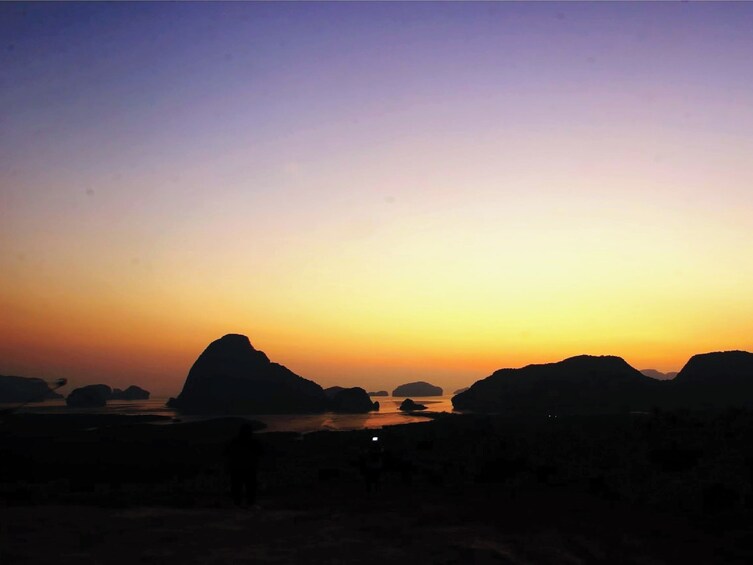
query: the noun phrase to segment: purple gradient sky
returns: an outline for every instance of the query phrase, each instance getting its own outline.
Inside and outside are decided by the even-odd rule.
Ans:
[[[203,346],[225,332],[242,331],[273,358],[322,383],[388,387],[386,381],[441,373],[453,389],[500,367],[584,352],[624,354],[632,364],[676,370],[690,354],[709,348],[751,348],[750,250],[753,233],[753,33],[753,5],[742,3],[269,3],[162,3],[33,4],[0,4],[0,270],[0,304],[10,313],[0,325],[0,372],[97,380],[103,373],[129,383],[143,375],[172,394]],[[92,339],[110,343],[96,363],[84,361]],[[68,362],[55,364],[60,350],[68,351]]]

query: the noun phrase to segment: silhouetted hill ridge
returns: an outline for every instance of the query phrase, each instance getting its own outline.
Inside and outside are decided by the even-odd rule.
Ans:
[[[580,355],[557,362],[545,364],[533,364],[517,369],[507,368],[496,371],[491,375],[473,384],[468,390],[452,398],[453,406],[458,409],[497,412],[521,413],[542,412],[566,413],[587,412],[593,413],[649,409],[655,400],[654,395],[661,383],[644,375],[618,356],[602,356]]]
[[[556,413],[598,413],[634,411],[643,411],[656,407],[662,408],[721,409],[734,406],[753,406],[753,353],[742,351],[728,351],[694,355],[674,379],[658,380],[645,375],[619,357],[582,355],[554,363],[526,366],[519,369],[500,369],[488,377],[477,382],[467,391],[452,398],[456,409],[514,414],[543,412]]]

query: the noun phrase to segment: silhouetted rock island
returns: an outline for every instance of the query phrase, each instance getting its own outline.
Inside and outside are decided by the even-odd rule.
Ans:
[[[456,395],[464,392],[468,390],[471,387],[464,387],[462,388],[457,390],[452,394]]]
[[[327,411],[328,399],[321,386],[294,373],[282,365],[271,362],[263,352],[255,349],[245,335],[229,334],[211,343],[199,357],[190,370],[180,395],[169,401],[168,405],[184,413],[266,414],[275,413],[311,413]]]
[[[332,387],[324,392],[330,391],[334,388],[339,389],[330,396],[329,409],[335,412],[346,413],[362,413],[379,410],[379,402],[372,402],[364,389],[359,387],[348,388],[338,387]]]
[[[97,407],[101,407],[105,406],[107,401],[111,396],[112,390],[108,385],[100,384],[94,384],[74,389],[66,399],[66,404],[70,407],[86,408]]]
[[[389,395],[388,391],[380,390],[382,391],[371,391],[367,393],[370,396],[375,396],[380,397],[385,396],[389,396]]]
[[[537,413],[604,413],[625,412],[633,410],[648,410],[657,403],[666,384],[646,376],[632,367],[621,358],[613,356],[593,356],[583,355],[566,359],[556,363],[531,365],[518,369],[500,369],[490,376],[473,384],[468,390],[453,397],[452,402],[455,409],[464,410],[526,414]]]
[[[425,405],[414,402],[411,398],[406,398],[401,404],[399,408],[402,411],[413,411],[426,410],[427,408]]]
[[[112,391],[110,399],[115,400],[146,400],[150,398],[150,392],[135,385],[132,385],[124,390],[116,388]]]
[[[443,392],[442,388],[430,384],[429,383],[421,381],[399,385],[392,393],[392,397],[404,397],[413,396],[418,397],[441,396]]]
[[[0,375],[0,403],[19,403],[39,401],[62,398],[62,396],[50,389],[49,385],[42,379],[14,376],[6,376]]]

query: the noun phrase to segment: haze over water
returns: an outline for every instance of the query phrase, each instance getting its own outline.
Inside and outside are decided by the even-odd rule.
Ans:
[[[0,374],[70,378],[72,387],[91,382],[143,386],[159,396],[175,396],[194,360],[211,341],[229,332],[243,333],[273,360],[320,384],[391,390],[403,381],[428,380],[450,392],[501,368],[552,361],[583,353],[620,355],[635,367],[677,371],[694,352],[753,348],[753,266],[749,251],[753,236],[753,73],[753,5],[745,3],[215,4],[0,4],[0,323]]]
[[[408,413],[399,411],[399,406],[405,398],[391,397],[372,397],[381,404],[379,411],[357,414],[352,414],[328,412],[319,414],[265,414],[261,415],[245,414],[238,416],[262,422],[265,426],[264,432],[272,432],[283,431],[304,433],[323,430],[336,430],[377,429],[387,426],[429,421],[420,412]],[[106,414],[167,416],[175,419],[170,421],[159,421],[155,423],[190,422],[216,418],[218,415],[192,416],[185,416],[165,406],[167,398],[153,398],[142,401],[108,401],[107,406],[95,408],[73,408],[66,406],[65,400],[50,400],[43,402],[31,403],[18,410],[19,413],[42,414]],[[453,408],[451,402],[452,394],[439,397],[413,397],[416,401],[426,406],[428,412],[451,412]]]

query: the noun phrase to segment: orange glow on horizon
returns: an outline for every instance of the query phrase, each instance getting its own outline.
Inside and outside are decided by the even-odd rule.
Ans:
[[[619,355],[636,368],[678,371],[693,353],[753,348],[753,159],[752,4],[502,3],[488,7],[477,3],[270,4],[220,3],[0,5],[0,25],[15,48],[2,51],[0,162],[0,374],[68,378],[72,384],[140,385],[158,395],[177,395],[193,361],[209,343],[227,333],[243,333],[273,360],[320,384],[389,389],[408,380],[427,380],[452,392],[500,368],[555,361],[582,353]]]

